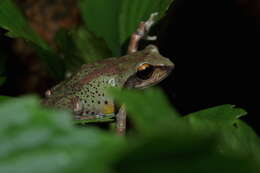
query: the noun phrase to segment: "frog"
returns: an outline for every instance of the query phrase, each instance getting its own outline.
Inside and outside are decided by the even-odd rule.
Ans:
[[[173,61],[161,55],[157,47],[151,44],[142,50],[137,50],[139,40],[142,38],[147,30],[147,24],[150,26],[149,22],[141,22],[139,26],[138,32],[133,33],[130,42],[128,52],[125,56],[119,57],[108,58],[91,63],[82,65],[82,67],[70,77],[52,88],[46,91],[46,97],[42,103],[46,106],[62,109],[72,110],[75,120],[101,120],[107,117],[117,117],[116,114],[124,111],[118,110],[114,100],[107,92],[107,88],[114,87],[125,89],[143,89],[157,84],[168,76],[174,67]],[[125,116],[118,116],[119,125],[120,127],[124,126]]]

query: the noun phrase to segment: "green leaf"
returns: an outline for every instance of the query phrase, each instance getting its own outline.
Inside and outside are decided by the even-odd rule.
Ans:
[[[79,7],[81,11],[83,19],[90,31],[91,31],[96,34],[96,36],[104,38],[109,47],[112,51],[114,56],[116,56],[120,55],[120,49],[119,38],[118,31],[119,33],[118,24],[118,19],[120,4],[121,4],[120,0],[80,0],[79,3]]]
[[[18,38],[22,38],[29,42],[36,50],[42,60],[42,61],[46,63],[49,70],[52,75],[57,78],[62,79],[64,74],[63,68],[59,58],[50,48],[29,26],[22,15],[17,8],[14,3],[10,0],[1,0],[0,3],[0,27],[1,27],[9,31],[7,34],[9,37]]]
[[[228,131],[227,135],[233,135],[228,133],[232,131],[236,128],[236,127],[240,121],[238,118],[246,114],[246,111],[240,108],[237,108],[232,105],[221,105],[223,106],[218,106],[204,110],[199,111],[194,113],[192,113],[184,117],[192,126],[194,130],[198,130],[202,131],[206,129],[208,130],[206,131],[215,131],[219,132],[220,130],[227,131]]]
[[[114,56],[119,56],[121,52],[122,46],[125,42],[136,29],[138,26],[139,22],[143,21],[148,19],[151,13],[155,12],[159,12],[159,19],[162,17],[169,6],[174,0],[110,0],[79,0],[79,6],[81,10],[82,16],[89,29],[93,32],[99,37],[103,37],[109,47],[112,51]]]
[[[168,132],[168,135],[162,134],[161,133],[161,137],[157,136],[152,138],[140,138],[136,141],[132,145],[128,147],[128,152],[126,152],[124,156],[117,162],[115,166],[119,173],[144,172],[154,173],[161,172],[195,173],[220,173],[218,172],[229,173],[231,172],[242,173],[246,172],[251,173],[257,173],[257,170],[252,168],[247,158],[243,160],[214,153],[215,144],[213,138],[208,137],[202,138],[198,135],[192,135],[188,133],[180,133],[183,135],[187,135],[180,138],[180,135],[174,137],[174,135],[183,130],[176,131],[178,132],[173,132],[171,136]],[[257,163],[253,163],[258,167],[259,167]]]
[[[47,49],[48,47],[45,43],[31,28],[27,23],[24,18],[18,10],[16,6],[14,5],[12,1],[8,0],[2,0],[0,3],[0,23],[3,28],[9,31],[8,34],[8,36],[16,38],[19,37],[19,38],[23,38],[34,43],[39,45],[41,47]]]
[[[119,19],[119,31],[120,37],[119,35],[120,41],[120,45],[124,44],[131,34],[136,31],[136,29],[141,21],[146,21],[152,13],[158,12],[159,16],[158,15],[157,20],[164,16],[165,13],[168,8],[173,1],[174,0],[123,0],[122,2],[121,0],[121,5]]]
[[[84,28],[80,28],[74,33],[74,37],[73,38],[80,53],[80,55],[84,60],[85,63],[89,63],[106,58],[108,58],[112,56],[112,54],[108,47],[107,46],[104,40],[97,37],[85,27]]]
[[[41,108],[38,99],[31,97],[25,97],[23,98],[10,99],[0,105],[0,172],[18,173],[22,172],[31,173],[39,172],[37,173],[59,173],[86,172],[101,173],[110,172],[111,168],[109,166],[118,155],[118,152],[122,145],[121,139],[109,133],[106,133],[96,129],[90,128],[76,128],[72,126],[71,115],[65,112],[63,112]]]
[[[201,132],[206,131],[214,133],[217,135],[216,153],[226,156],[243,160],[247,160],[249,165],[250,165],[250,169],[255,170],[260,170],[260,168],[257,163],[260,163],[260,158],[258,153],[260,153],[260,144],[259,137],[255,133],[250,127],[240,120],[238,118],[246,114],[245,110],[238,108],[236,108],[232,105],[222,105],[224,106],[219,106],[197,112],[188,115],[184,118],[189,122],[193,129],[191,130]]]
[[[186,116],[187,117],[194,117],[202,119],[209,119],[213,121],[218,120],[223,120],[225,121],[230,120],[234,120],[239,118],[242,116],[247,114],[248,113],[244,110],[240,108],[237,108],[233,105],[220,105],[222,106],[218,106],[204,110],[199,111],[194,113],[192,113]]]
[[[75,69],[77,69],[83,64],[89,63],[106,58],[111,57],[112,55],[104,40],[98,38],[91,32],[85,27],[81,27],[70,31],[64,30],[60,30],[56,35],[55,40],[58,46],[60,54],[64,57],[64,61],[66,65],[66,69],[68,70],[75,71]]]
[[[135,125],[140,131],[148,134],[152,131],[156,131],[161,126],[168,122],[171,124],[179,118],[178,114],[172,109],[167,100],[163,94],[159,89],[147,89],[143,92],[134,90],[123,90],[110,88],[110,92],[114,98],[122,104],[126,105],[127,112],[129,112],[130,116],[133,120]]]

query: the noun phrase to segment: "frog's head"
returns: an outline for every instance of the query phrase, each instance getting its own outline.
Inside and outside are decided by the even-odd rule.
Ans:
[[[152,45],[148,45],[144,50],[133,53],[133,57],[139,57],[134,59],[136,59],[136,61],[132,61],[128,72],[129,76],[127,77],[125,82],[124,85],[126,88],[145,88],[158,83],[162,80],[168,76],[174,67],[174,65],[169,59],[162,56],[160,54],[156,46]]]

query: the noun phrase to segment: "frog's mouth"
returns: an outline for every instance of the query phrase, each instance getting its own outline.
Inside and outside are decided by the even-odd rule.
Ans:
[[[152,66],[144,70],[140,71],[138,71],[133,75],[128,78],[124,85],[125,88],[135,88],[142,89],[147,87],[152,86],[158,83],[167,77],[171,72],[174,67],[175,66],[166,66],[158,65],[156,66]]]

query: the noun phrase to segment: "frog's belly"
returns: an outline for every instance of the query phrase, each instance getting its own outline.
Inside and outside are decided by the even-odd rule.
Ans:
[[[75,115],[85,117],[85,119],[89,118],[90,119],[97,118],[101,118],[107,116],[113,116],[115,113],[115,108],[114,103],[111,99],[101,100],[96,101],[96,103],[91,101],[91,100],[87,102],[82,98],[77,97],[79,96],[72,96],[70,97],[55,97],[44,99],[42,103],[46,106],[55,108],[63,110],[67,110],[72,111]]]

